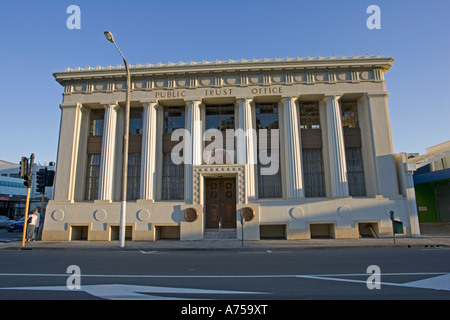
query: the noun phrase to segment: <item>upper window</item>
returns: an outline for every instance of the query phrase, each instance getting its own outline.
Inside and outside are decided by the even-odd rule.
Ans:
[[[300,128],[303,129],[320,129],[320,121],[319,106],[317,102],[313,102],[311,103],[302,103],[300,106]]]
[[[143,122],[143,108],[131,108],[130,111],[129,133],[130,134],[135,135],[142,134]]]
[[[357,105],[356,101],[341,101],[341,106],[342,126],[345,128],[359,128],[359,121],[358,116]]]
[[[176,106],[172,107],[165,107],[164,112],[164,133],[171,133],[176,130],[179,129],[185,128],[185,108],[183,107]]]
[[[102,136],[103,134],[104,120],[105,110],[103,109],[94,109],[92,110],[91,111],[90,132],[91,137],[92,136]]]
[[[234,109],[234,105],[214,105],[206,107],[206,130],[211,129],[217,129],[224,132],[228,129],[234,129],[235,127]]]
[[[278,109],[277,104],[269,103],[267,104],[257,104],[255,110],[256,108],[256,129],[279,129],[278,114]]]

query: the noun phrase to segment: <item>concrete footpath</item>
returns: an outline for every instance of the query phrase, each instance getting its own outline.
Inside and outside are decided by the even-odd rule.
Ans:
[[[145,252],[163,250],[287,250],[320,249],[357,248],[404,248],[408,247],[415,248],[450,248],[450,236],[423,236],[419,238],[405,238],[397,237],[395,245],[392,238],[374,239],[375,238],[347,239],[338,240],[332,239],[292,240],[274,240],[244,241],[244,245],[241,240],[228,240],[189,241],[167,240],[161,240],[153,242],[141,241],[126,241],[125,248],[120,248],[118,241],[84,241],[52,242],[38,241],[27,243],[22,247],[21,242],[18,241],[0,244],[0,250],[18,250],[20,249],[31,250],[65,249],[72,250],[141,250]]]
[[[140,250],[146,252],[162,250],[286,250],[319,249],[358,248],[406,248],[410,247],[427,248],[450,248],[450,223],[440,223],[438,224],[421,224],[422,237],[417,238],[405,237],[401,235],[397,235],[395,245],[392,237],[386,238],[336,239],[287,240],[270,240],[248,241],[222,239],[195,241],[163,240],[153,241],[126,241],[125,248],[119,248],[119,241],[77,241],[57,242],[37,241],[26,243],[23,248],[20,241],[0,243],[0,250],[14,249],[37,250],[60,249],[89,250]]]

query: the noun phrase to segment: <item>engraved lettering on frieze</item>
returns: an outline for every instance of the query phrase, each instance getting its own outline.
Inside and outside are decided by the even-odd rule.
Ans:
[[[182,98],[186,97],[187,91],[185,90],[177,90],[173,91],[156,91],[155,93],[155,97],[156,99],[161,98]]]
[[[232,90],[234,89],[205,89],[205,96],[231,96],[232,94]]]
[[[253,88],[251,92],[252,92],[253,95],[270,94],[282,94],[283,92],[283,88],[281,87],[262,87],[258,88]]]

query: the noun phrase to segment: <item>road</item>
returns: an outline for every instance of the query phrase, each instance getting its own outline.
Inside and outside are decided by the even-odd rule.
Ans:
[[[359,249],[354,248],[293,250],[160,250],[144,251],[140,250],[48,249],[21,250],[6,249],[0,250],[0,300],[31,299],[133,299],[166,300],[177,299],[268,300],[374,299],[378,300],[407,299],[450,299],[450,248],[381,248]],[[368,266],[375,266],[373,270],[368,272]],[[367,280],[374,289],[368,289]]]

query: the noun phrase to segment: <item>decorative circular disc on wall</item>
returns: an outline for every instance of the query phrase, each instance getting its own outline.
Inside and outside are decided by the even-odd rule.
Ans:
[[[93,215],[95,220],[98,221],[103,221],[105,220],[107,216],[107,212],[103,209],[99,209],[93,212],[95,213]]]
[[[241,211],[241,216],[244,217],[245,221],[248,222],[253,220],[255,216],[255,213],[253,209],[249,207],[243,207]]]
[[[52,219],[55,221],[61,221],[64,217],[64,211],[62,209],[58,209],[54,211],[53,211],[51,215]]]
[[[187,222],[193,222],[197,220],[198,218],[198,211],[194,208],[189,208],[185,210],[184,216]]]
[[[342,218],[347,219],[351,217],[352,213],[352,211],[350,207],[345,205],[340,207],[337,210],[338,215]]]
[[[291,207],[290,213],[289,213],[292,218],[298,220],[305,218],[305,212],[303,208],[299,207],[293,207],[292,209]]]
[[[140,221],[148,221],[150,218],[150,212],[146,209],[142,209],[137,212],[137,219]]]

